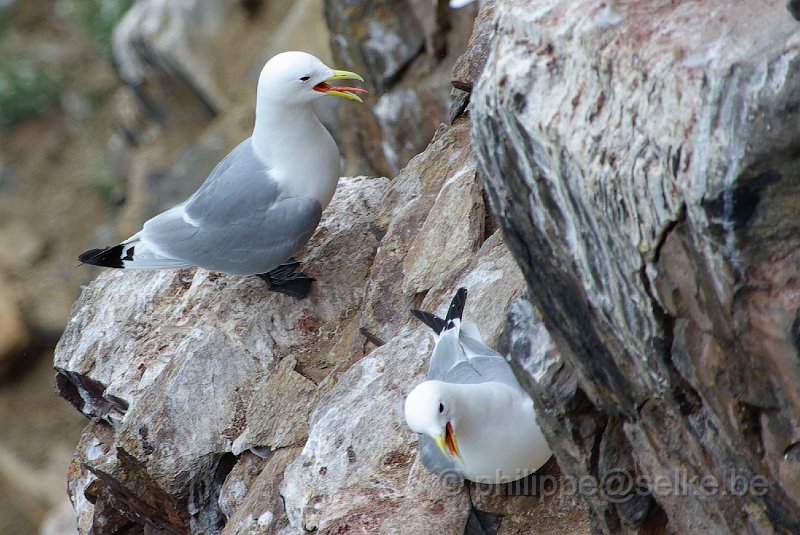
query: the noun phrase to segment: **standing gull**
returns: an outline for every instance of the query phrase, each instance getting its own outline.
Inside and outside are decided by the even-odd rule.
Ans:
[[[449,481],[465,479],[481,483],[506,483],[525,477],[540,468],[551,457],[551,451],[536,421],[532,399],[521,387],[504,357],[484,344],[475,324],[460,322],[468,290],[460,288],[453,299],[445,319],[417,310],[412,310],[413,315],[434,330],[436,342],[431,356],[427,380],[412,390],[405,401],[405,419],[411,429],[420,434],[419,453],[424,465],[432,472]]]
[[[366,92],[360,88],[333,86],[329,82],[340,80],[364,80],[355,73],[332,69],[310,54],[295,51],[278,54],[268,61],[261,72],[257,89],[255,126],[252,135],[237,146],[217,165],[199,189],[185,201],[145,222],[141,230],[117,246],[87,251],[79,256],[80,262],[107,267],[133,269],[160,269],[198,266],[208,270],[238,275],[260,275],[271,289],[297,297],[306,296],[314,279],[294,269],[300,264],[291,257],[309,241],[333,195],[340,175],[340,155],[333,138],[314,113],[312,102],[327,95],[363,102],[356,92]]]

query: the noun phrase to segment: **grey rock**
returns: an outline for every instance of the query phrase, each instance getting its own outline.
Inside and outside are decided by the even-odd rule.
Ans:
[[[329,0],[325,2],[325,15],[331,35],[331,45],[335,57],[345,60],[345,65],[355,70],[371,81],[379,95],[384,93],[402,71],[423,49],[425,35],[419,21],[413,14],[411,2],[406,0],[392,2],[387,0],[368,1],[357,0],[333,1]]]
[[[782,5],[758,6],[742,4],[706,24],[721,2],[664,6],[655,17],[642,2],[601,6],[551,1],[532,5],[521,2],[499,3],[496,8],[497,31],[484,73],[472,94],[473,140],[492,206],[562,360],[562,371],[531,386],[535,397],[544,400],[542,420],[558,462],[569,477],[603,479],[613,468],[625,471],[636,480],[671,484],[673,491],[652,492],[653,504],[644,499],[624,506],[594,495],[587,500],[595,533],[648,533],[658,525],[674,533],[769,533],[798,531],[798,465],[792,453],[798,437],[797,354],[797,218],[792,208],[798,197],[799,162],[796,149],[800,126],[800,33]],[[685,480],[717,485],[710,493],[685,486]],[[581,17],[562,16],[580,10]]]
[[[324,533],[353,532],[399,533],[458,532],[467,520],[468,504],[462,485],[447,484],[426,471],[415,454],[417,436],[405,426],[402,409],[406,394],[424,378],[433,341],[427,328],[412,320],[407,309],[398,309],[389,340],[350,368],[321,400],[312,414],[308,439],[300,456],[287,468],[281,490],[291,525],[299,531],[316,529]],[[459,277],[451,281],[442,278],[438,289],[429,293],[424,306],[439,311],[449,302],[451,287],[468,286],[471,310],[478,311],[469,317],[493,345],[503,328],[503,314],[493,312],[507,309],[512,301],[522,290],[522,278],[498,234],[495,239],[487,240]]]
[[[458,174],[463,188],[469,189],[468,182],[475,182],[475,161],[469,143],[469,121],[462,119],[450,128],[441,131],[424,153],[416,157],[392,182],[376,221],[384,234],[365,288],[365,301],[360,314],[360,327],[384,340],[389,340],[399,313],[406,314],[410,308],[419,308],[412,294],[406,294],[402,287],[408,267],[418,274],[413,285],[415,292],[427,291],[422,274],[438,272],[442,278],[451,272],[451,257],[437,255],[438,251],[431,253],[417,237],[426,220],[430,220],[428,236],[437,225],[441,236],[447,236],[459,232],[467,235],[452,250],[461,249],[465,254],[475,250],[477,244],[469,242],[470,232],[463,229],[475,228],[471,221],[483,219],[480,214],[460,212],[447,215],[431,211],[448,179]],[[408,252],[416,240],[421,255],[416,255],[419,263],[408,257]],[[385,295],[397,295],[400,300],[393,302],[386,300]],[[463,256],[454,261],[463,266]]]
[[[327,1],[325,11],[331,33],[331,44],[335,63],[363,74],[372,93],[365,102],[369,105],[348,113],[353,125],[342,125],[342,137],[347,141],[342,148],[348,162],[347,173],[369,173],[393,176],[429,143],[437,127],[447,119],[448,93],[450,86],[450,71],[457,57],[465,50],[475,16],[472,9],[450,10],[443,1],[406,0],[402,2],[376,2],[361,0],[342,2]]]
[[[284,530],[291,530],[284,509],[284,503],[279,491],[287,465],[299,455],[301,447],[280,448],[260,463],[245,477],[237,477],[237,472],[232,472],[226,480],[222,490],[224,496],[227,489],[235,487],[246,493],[241,501],[237,503],[233,513],[227,511],[228,521],[222,532],[223,535],[256,535],[280,533]],[[243,464],[242,460],[253,459],[252,454],[245,454],[237,464],[237,468]]]
[[[173,2],[161,2],[147,1],[135,3],[114,30],[112,45],[114,61],[121,78],[134,89],[140,101],[153,117],[163,121],[177,112],[208,118],[212,118],[224,103],[223,95],[204,57],[210,53],[211,40],[234,4],[230,1],[181,0]]]
[[[299,302],[278,294],[270,294],[256,277],[233,277],[193,269],[156,272],[106,271],[83,292],[55,354],[59,393],[86,414],[114,431],[109,443],[99,450],[90,439],[97,427],[87,429],[87,440],[77,453],[82,465],[98,481],[93,513],[80,513],[86,516],[97,515],[98,501],[103,508],[163,529],[211,533],[225,520],[216,503],[222,483],[235,462],[234,443],[238,454],[251,444],[278,447],[303,441],[296,428],[277,426],[273,420],[249,420],[263,415],[270,407],[248,405],[260,401],[259,388],[286,397],[270,399],[277,411],[291,407],[301,415],[310,411],[314,399],[278,383],[272,388],[269,376],[292,377],[295,385],[307,381],[292,372],[296,361],[308,376],[330,368],[329,358],[335,358],[336,324],[355,309],[377,241],[370,227],[373,211],[387,183],[386,179],[344,179],[302,259],[305,271],[318,278],[309,298]],[[86,490],[79,484],[73,488],[73,499]],[[126,365],[121,367],[118,358],[124,354]],[[98,521],[83,521],[98,528]]]
[[[457,89],[468,92],[472,91],[473,87],[484,68],[488,57],[492,40],[494,35],[495,1],[491,0],[482,4],[474,23],[474,27],[465,52],[457,60],[452,69],[451,78],[452,85]]]

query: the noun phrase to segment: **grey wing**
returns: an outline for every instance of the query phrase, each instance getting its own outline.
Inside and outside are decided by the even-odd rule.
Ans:
[[[321,218],[321,206],[315,198],[291,198],[279,200],[278,184],[270,178],[268,166],[254,153],[249,138],[237,146],[212,172],[199,190],[184,203],[152,219],[145,224],[141,237],[163,254],[207,269],[236,274],[253,274],[266,272],[283,263],[309,240]]]
[[[510,384],[518,384],[509,365],[502,355],[487,346],[478,338],[474,338],[468,329],[451,329],[443,331],[433,350],[430,361],[428,375],[428,379],[459,383],[478,383],[490,381],[498,381]]]
[[[146,224],[143,237],[156,244],[164,254],[210,270],[243,275],[263,273],[271,270],[284,262],[308,241],[319,223],[322,210],[318,200],[307,198],[291,198],[277,202],[267,210],[250,214],[242,214],[237,218],[224,224],[200,224],[195,226],[181,218],[156,217]]]
[[[279,197],[278,183],[270,178],[268,164],[255,154],[249,137],[236,147],[217,165],[203,184],[184,204],[186,213],[191,220],[202,226],[225,225],[244,216],[268,209],[274,205]]]
[[[499,382],[517,389],[521,388],[518,381],[505,357],[469,335],[462,331],[458,341],[468,358],[456,363],[447,372],[442,380],[446,382],[462,384],[474,384],[486,382]]]
[[[431,472],[450,483],[459,483],[463,481],[463,475],[454,462],[445,456],[438,447],[433,439],[426,435],[420,433],[419,438],[419,454],[424,466]]]
[[[428,379],[435,380],[443,380],[451,368],[453,368],[457,363],[466,359],[466,356],[459,340],[458,334],[456,329],[450,329],[442,332],[436,343],[430,359],[428,374]]]
[[[468,358],[472,358],[478,356],[490,356],[502,358],[502,355],[484,344],[482,340],[473,337],[462,330],[462,331],[459,337],[459,341],[462,346],[463,350]]]
[[[442,380],[449,383],[464,384],[475,384],[487,382],[497,382],[505,384],[515,389],[522,389],[508,362],[502,357],[476,357],[456,364],[453,368],[451,368]]]

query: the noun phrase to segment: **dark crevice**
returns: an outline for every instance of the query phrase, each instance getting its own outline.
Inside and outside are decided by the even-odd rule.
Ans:
[[[499,223],[490,207],[490,203],[483,178],[480,173],[476,173],[477,179],[481,189],[481,196],[484,204],[483,231],[479,241],[478,247],[480,248],[486,240],[488,240],[499,228]]]
[[[111,419],[123,416],[128,409],[128,402],[113,395],[105,396],[106,385],[85,375],[57,368],[57,374],[55,380],[55,390],[57,394],[66,400],[86,416],[99,418],[110,423]]]
[[[761,427],[761,415],[764,409],[742,401],[738,401],[734,406],[736,411],[735,417],[739,428],[738,430],[742,438],[748,446],[748,449],[761,459],[766,451],[763,442],[763,435]]]
[[[56,394],[71,404],[79,412],[83,413],[84,402],[76,385],[62,372],[58,372],[55,377],[55,382],[54,387]]]
[[[687,207],[685,203],[682,203],[678,211],[677,217],[666,225],[660,234],[658,242],[654,248],[653,264],[656,264],[660,261],[662,248],[670,234],[674,231],[679,224],[684,223],[687,219]]]
[[[662,334],[651,341],[651,347],[653,352],[664,367],[668,375],[671,402],[682,415],[690,414],[696,412],[701,406],[701,398],[694,388],[684,379],[673,362],[672,351],[675,335],[675,323],[677,318],[664,309],[656,296],[646,269],[647,265],[644,261],[640,271],[640,277],[644,290],[650,301],[654,319],[659,326]],[[682,204],[675,219],[665,226],[654,249],[653,265],[658,266],[660,261],[663,248],[670,235],[680,231],[681,226],[687,222],[687,205]],[[647,400],[639,404],[639,413]]]
[[[783,178],[779,172],[773,169],[768,169],[758,174],[749,177],[742,175],[738,183],[732,190],[726,189],[720,192],[715,198],[703,201],[702,205],[706,208],[710,216],[723,222],[732,222],[734,231],[737,231],[745,227],[754,214],[760,202],[763,193],[766,188],[781,181]]]
[[[794,442],[786,447],[783,452],[783,456],[785,460],[794,463],[800,462],[800,442]]]
[[[796,352],[796,356],[800,357],[800,308],[796,313],[795,318],[792,324],[791,331],[791,335],[792,339]]]
[[[470,506],[469,514],[463,530],[463,535],[496,535],[500,527],[503,515],[482,511]]]
[[[786,5],[787,9],[793,18],[800,22],[800,0],[788,0]]]
[[[215,505],[219,510],[219,514],[216,527],[220,530],[226,525],[228,519],[227,518],[218,504],[219,500],[219,489],[221,489],[226,479],[238,461],[239,457],[230,452],[226,452],[220,457],[214,470],[214,481],[217,492],[216,491],[217,498],[215,501]]]
[[[91,491],[99,503],[114,510],[136,524],[148,526],[166,534],[179,534],[188,532],[188,515],[185,510],[172,496],[161,489],[152,479],[140,462],[121,448],[117,448],[118,464],[110,471],[83,462],[83,467],[98,478],[98,482],[92,486]]]
[[[377,347],[383,346],[386,342],[381,338],[377,335],[373,333],[363,326],[359,327],[359,333],[368,341]]]

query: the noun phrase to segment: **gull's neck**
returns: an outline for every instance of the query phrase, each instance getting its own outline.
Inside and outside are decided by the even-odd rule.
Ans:
[[[325,137],[326,130],[317,117],[311,105],[295,106],[281,106],[259,100],[256,107],[256,117],[252,139],[255,150],[268,161],[273,160],[274,154],[288,151],[295,152],[300,147],[307,148],[310,141],[315,141]]]
[[[333,138],[317,117],[311,105],[295,106],[281,106],[259,98],[256,107],[256,117],[252,140],[253,149],[269,168],[271,176],[283,185],[283,196],[303,196],[316,198],[324,208],[329,202],[335,190],[340,174],[340,156]]]

